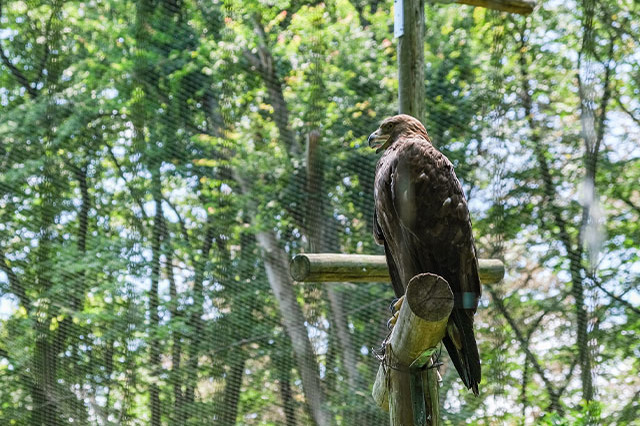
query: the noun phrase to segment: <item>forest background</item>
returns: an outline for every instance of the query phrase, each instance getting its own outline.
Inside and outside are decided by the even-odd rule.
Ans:
[[[297,284],[289,278],[288,260],[301,250],[381,254],[372,237],[372,185],[376,156],[365,143],[381,119],[397,112],[397,66],[391,1],[197,0],[3,1],[0,11],[0,423],[21,425],[100,424],[384,425],[388,415],[376,407],[369,393],[379,364],[372,353],[385,335],[392,292],[388,284]],[[640,3],[630,0],[541,1],[529,17],[452,4],[426,4],[424,122],[436,146],[451,159],[467,193],[480,257],[503,259],[508,270],[502,283],[486,286],[475,322],[484,371],[478,399],[465,390],[443,354],[443,415],[448,424],[632,424],[640,414]]]

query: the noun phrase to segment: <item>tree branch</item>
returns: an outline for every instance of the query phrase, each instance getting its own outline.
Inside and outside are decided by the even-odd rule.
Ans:
[[[617,424],[626,424],[626,422],[637,418],[637,414],[640,409],[640,405],[636,403],[640,398],[640,390],[638,390],[632,397],[629,401],[619,412]]]
[[[624,197],[626,196],[619,195],[618,198],[622,201],[629,207],[634,210],[634,211],[640,215],[640,206],[637,205],[633,203],[629,197]]]
[[[18,68],[14,66],[10,59],[5,55],[3,46],[0,41],[0,57],[4,65],[8,68],[10,72],[19,83],[30,94],[32,98],[36,99],[39,93],[34,87],[32,87],[29,81],[26,77]],[[2,18],[2,3],[0,0],[0,21]]]
[[[582,86],[582,81],[578,72],[578,80],[580,88],[579,92],[581,97],[583,125],[583,132],[586,145],[585,150],[585,163],[586,173],[585,180],[591,184],[593,198],[595,198],[595,184],[597,169],[597,165],[600,149],[604,136],[606,115],[608,105],[611,95],[611,87],[610,82],[612,70],[610,63],[613,57],[614,40],[612,38],[610,41],[607,59],[603,64],[605,68],[605,75],[603,84],[604,92],[601,100],[597,122],[593,122],[593,129],[587,129],[584,127],[587,120],[583,120],[585,115],[594,116],[595,120],[595,114],[589,102],[584,100],[585,95]],[[582,210],[582,217],[577,239],[580,245],[583,240],[583,235],[587,227],[591,215],[592,203],[584,203]],[[591,132],[595,133],[595,140],[589,142],[590,136]]]
[[[556,390],[553,384],[547,377],[543,368],[529,347],[528,343],[528,339],[524,336],[517,323],[506,308],[502,299],[496,292],[493,286],[484,284],[484,288],[487,288],[498,310],[504,317],[514,332],[526,357],[542,380],[546,388],[550,398],[550,409],[559,413],[562,414],[563,410],[560,404],[560,393]]]
[[[273,57],[267,45],[267,36],[258,15],[253,15],[252,20],[258,39],[257,55],[247,51],[244,52],[245,57],[257,68],[267,89],[270,104],[274,110],[274,120],[278,129],[280,139],[287,149],[287,154],[291,156],[299,156],[301,152],[300,146],[297,144],[289,124],[289,113],[283,92],[281,79],[277,75]]]
[[[561,395],[566,389],[570,383],[570,379],[572,376],[576,366],[577,366],[578,362],[578,358],[573,357],[572,360],[569,370],[563,381],[564,385],[560,387],[558,391],[559,395]]]
[[[628,109],[623,104],[619,99],[617,99],[617,103],[620,108],[624,112],[639,126],[640,126],[640,118],[637,118],[633,113],[633,112]]]
[[[24,74],[12,64],[9,58],[5,55],[4,50],[0,43],[0,57],[5,66],[9,69],[10,73],[15,77],[18,82],[34,99],[38,97],[38,91],[33,87],[31,85],[29,81]]]
[[[605,128],[606,128],[605,123],[608,105],[611,97],[612,88],[610,82],[613,70],[610,62],[613,60],[614,48],[614,41],[612,38],[610,41],[606,64],[605,64],[605,75],[603,85],[604,89],[601,101],[597,127],[596,145],[594,149],[593,167],[594,175],[595,177],[595,169],[600,147],[603,140]]]
[[[4,252],[0,249],[0,268],[7,276],[9,281],[10,291],[17,296],[22,306],[29,312],[31,307],[31,303],[26,294],[25,289],[20,280],[10,266],[5,256]]]
[[[114,153],[112,148],[108,142],[106,144],[111,158],[115,165],[119,175],[121,179],[125,182],[125,186],[128,190],[134,200],[139,207],[142,215],[145,220],[148,220],[148,217],[145,211],[142,203],[139,199],[134,196],[133,191],[130,187],[130,183],[125,177],[123,169]],[[142,223],[138,223],[141,229],[143,229]],[[138,221],[140,220],[134,215]]]
[[[629,309],[636,314],[640,316],[640,309],[634,306],[629,302],[623,299],[619,296],[617,296],[605,288],[603,286],[595,277],[592,281],[595,286],[602,291],[608,296],[617,301]]]
[[[173,211],[176,215],[178,219],[183,237],[189,248],[191,248],[191,244],[185,223],[182,217],[175,206],[172,204],[168,198],[163,196],[162,198],[165,202]]]
[[[248,50],[244,50],[246,51],[243,51],[243,56],[247,59],[250,64],[256,68],[259,73],[263,73],[263,67],[262,63],[256,54]]]
[[[591,374],[591,363],[588,340],[589,334],[587,327],[587,314],[584,299],[584,285],[582,273],[585,269],[583,262],[584,245],[580,235],[576,240],[574,245],[568,230],[567,222],[562,215],[562,211],[554,201],[557,195],[545,154],[540,136],[540,131],[534,119],[528,72],[527,62],[525,57],[526,47],[526,40],[522,32],[521,37],[521,52],[519,60],[522,78],[522,86],[521,93],[523,104],[532,134],[531,137],[542,177],[544,195],[553,219],[559,231],[559,239],[566,251],[569,262],[569,271],[571,279],[571,293],[575,299],[574,304],[576,319],[576,340],[580,362],[583,398],[588,401],[593,399],[593,390]],[[581,117],[585,123],[585,114],[590,114],[591,110],[584,98],[584,89],[579,90],[582,109]],[[587,154],[595,147],[591,133],[585,135],[585,141],[587,145]],[[586,223],[584,212],[579,227],[579,234]],[[587,178],[594,175],[587,169]]]
[[[57,2],[52,10],[50,16],[45,25],[44,34],[45,42],[43,45],[43,52],[41,60],[36,73],[37,76],[36,79],[39,80],[42,78],[46,64],[48,60],[50,54],[50,50],[48,42],[49,40],[51,25],[53,19],[59,9]]]
[[[549,312],[551,310],[544,310],[528,329],[526,333],[526,341],[528,342],[535,331],[543,319]]]

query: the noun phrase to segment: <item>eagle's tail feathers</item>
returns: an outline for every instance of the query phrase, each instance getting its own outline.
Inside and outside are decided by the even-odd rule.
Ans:
[[[475,395],[479,394],[478,385],[481,379],[481,369],[478,350],[473,331],[473,321],[464,310],[454,309],[451,315],[456,329],[461,335],[456,337],[455,340],[460,342],[462,347],[459,349],[450,335],[446,335],[443,341],[451,359],[457,371],[467,388],[473,391]]]

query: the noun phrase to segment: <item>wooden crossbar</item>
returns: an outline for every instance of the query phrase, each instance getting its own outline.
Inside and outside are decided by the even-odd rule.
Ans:
[[[385,255],[371,255],[324,253],[303,253],[295,256],[290,263],[290,272],[293,279],[299,282],[351,282],[355,283],[366,282],[391,282],[386,262]],[[479,259],[479,274],[481,283],[492,284],[499,282],[503,277],[505,272],[504,265],[499,259]]]

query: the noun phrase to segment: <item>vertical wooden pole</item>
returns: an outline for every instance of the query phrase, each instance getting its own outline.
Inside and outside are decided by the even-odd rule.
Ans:
[[[402,13],[396,13],[396,18],[402,21],[396,24],[396,29],[401,28],[396,34],[399,38],[397,47],[399,84],[398,95],[400,113],[411,115],[421,121],[424,121],[425,86],[424,41],[425,21],[424,0],[400,0],[395,2],[395,7],[402,7]],[[429,419],[427,423],[434,426],[439,424],[439,398],[437,376],[434,370],[424,372],[425,386],[423,386]],[[392,424],[396,424],[393,412],[395,407],[390,407]],[[408,380],[408,375],[398,375],[395,379]],[[413,418],[412,414],[408,414],[407,418]]]
[[[398,41],[397,47],[399,86],[398,91],[399,113],[411,115],[421,121],[424,120],[425,89],[424,38],[425,29],[424,0],[394,0],[395,24],[394,34]],[[392,372],[390,380],[386,381],[388,394],[385,395],[381,385],[383,375],[379,374],[374,387],[374,397],[379,404],[384,407],[388,404],[392,426],[415,423],[415,419],[422,416],[413,416],[413,407],[406,406],[406,397],[396,399],[399,394],[407,395],[408,373],[402,372]],[[440,426],[438,375],[433,368],[422,372],[423,386],[428,419],[420,422],[433,426]],[[525,14],[531,13],[534,3],[529,0],[454,0],[455,2]]]
[[[425,4],[424,0],[400,0],[395,2],[395,7],[402,7],[402,14],[396,13],[396,17],[402,18],[402,36],[397,33],[398,38],[397,52],[399,69],[399,87],[398,92],[400,113],[411,115],[421,121],[424,119],[423,115],[425,98],[424,63],[424,33],[425,25],[424,10]]]
[[[390,426],[435,426],[440,425],[437,385],[438,386],[437,372],[433,369],[424,370],[429,364],[446,332],[447,323],[454,304],[453,295],[448,283],[442,277],[429,273],[423,273],[413,277],[407,286],[404,302],[399,311],[397,321],[389,338],[384,342],[385,348],[383,363],[380,367],[374,385],[372,394],[379,407],[389,410]]]

